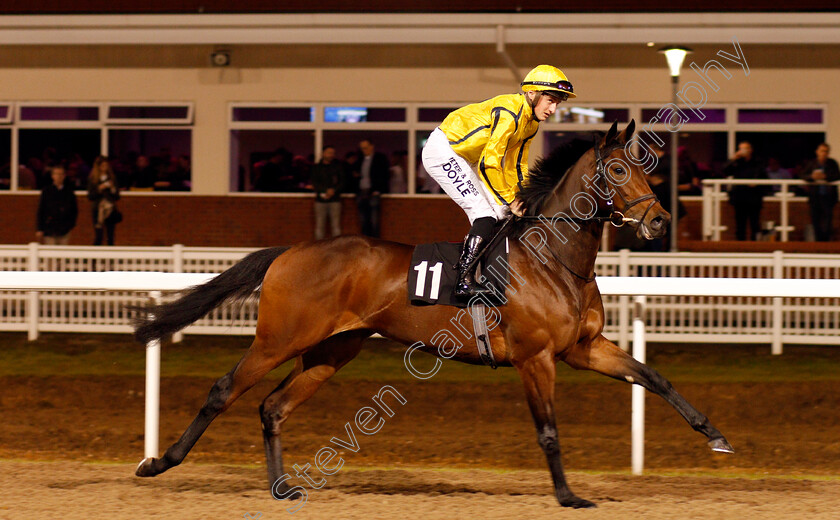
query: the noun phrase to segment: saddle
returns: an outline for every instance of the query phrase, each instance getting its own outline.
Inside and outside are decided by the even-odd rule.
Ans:
[[[438,242],[417,245],[414,250],[408,274],[408,297],[411,305],[446,305],[464,308],[469,306],[469,301],[456,297],[453,293],[458,273],[456,266],[458,262],[462,244],[457,242]],[[509,247],[508,237],[503,237],[489,243],[479,257],[475,276],[491,289],[493,297],[481,298],[483,304],[494,307],[505,303],[505,288],[509,281],[509,265],[508,261]]]
[[[454,288],[457,281],[457,265],[460,255],[461,243],[441,242],[417,245],[414,250],[408,274],[408,299],[412,305],[447,305],[462,308],[468,307],[472,318],[478,352],[483,363],[495,369],[497,367],[492,351],[486,317],[486,306],[495,307],[506,303],[505,291],[510,279],[510,266],[508,261],[509,247],[508,237],[503,235],[504,226],[495,230],[494,235],[477,260],[476,279],[492,290],[490,295],[475,297],[467,301],[454,296]]]

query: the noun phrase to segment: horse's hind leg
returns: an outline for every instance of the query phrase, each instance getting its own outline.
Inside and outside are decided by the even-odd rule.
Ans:
[[[342,333],[325,340],[298,358],[292,371],[265,399],[260,408],[270,490],[275,498],[294,498],[284,493],[290,488],[283,479],[284,474],[280,433],[283,424],[294,410],[314,394],[319,387],[359,353],[363,340],[370,336],[371,332],[363,330]]]
[[[677,410],[693,429],[703,434],[709,439],[708,444],[713,451],[734,454],[734,450],[718,429],[713,426],[705,415],[700,412],[675,390],[669,381],[655,370],[636,360],[613,343],[601,335],[589,344],[579,344],[572,348],[564,357],[564,362],[577,369],[589,369],[626,382],[638,384],[662,397]]]
[[[216,381],[200,411],[177,442],[170,446],[161,458],[146,458],[137,466],[136,475],[143,477],[155,476],[181,463],[214,418],[223,412],[240,396],[273,369],[289,359],[278,352],[269,352],[263,340],[257,337],[243,357],[230,372]]]
[[[527,399],[537,430],[539,444],[546,457],[553,481],[557,500],[563,507],[584,508],[596,507],[594,503],[576,496],[569,488],[565,478],[561,458],[560,448],[555,420],[554,397],[556,366],[552,357],[546,350],[516,366],[525,387]]]

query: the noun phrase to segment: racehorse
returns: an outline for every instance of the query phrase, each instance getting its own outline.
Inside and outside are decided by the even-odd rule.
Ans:
[[[289,360],[295,359],[291,373],[261,402],[260,411],[271,493],[287,493],[282,458],[280,430],[292,412],[360,351],[363,340],[375,333],[432,354],[473,364],[481,363],[477,347],[468,343],[469,331],[452,330],[459,309],[446,306],[411,306],[407,297],[407,274],[412,254],[412,246],[355,236],[257,251],[206,283],[193,288],[173,302],[143,309],[134,334],[140,342],[165,337],[193,322],[224,302],[248,297],[261,286],[255,341],[233,369],[215,382],[202,408],[180,438],[159,458],[143,459],[135,472],[139,477],[155,476],[181,463],[212,420],[269,372]],[[634,227],[638,235],[649,239],[665,235],[670,217],[652,193],[640,167],[624,157],[625,146],[635,130],[632,120],[619,135],[616,124],[585,145],[549,155],[531,172],[520,192],[528,213],[510,229],[510,281],[505,304],[495,309],[500,319],[489,335],[497,365],[514,367],[520,375],[537,432],[538,442],[547,459],[557,500],[563,507],[595,507],[593,503],[573,494],[564,476],[554,410],[556,363],[561,360],[576,369],[586,369],[641,386],[667,400],[695,430],[705,435],[712,451],[733,453],[732,447],[710,421],[683,398],[662,375],[634,359],[602,335],[604,310],[594,275],[595,259],[606,219],[625,222]],[[441,345],[436,332],[448,329],[451,337],[460,337],[460,349]],[[574,209],[584,200],[598,204],[583,211]]]

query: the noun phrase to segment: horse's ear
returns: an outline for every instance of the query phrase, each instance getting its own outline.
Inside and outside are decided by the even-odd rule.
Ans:
[[[617,134],[617,121],[614,122],[607,133],[602,143],[602,146],[607,146],[612,143],[615,138]]]
[[[634,133],[635,129],[635,120],[631,118],[631,120],[625,129],[624,129],[619,137],[620,137],[621,142],[626,143],[631,139]]]

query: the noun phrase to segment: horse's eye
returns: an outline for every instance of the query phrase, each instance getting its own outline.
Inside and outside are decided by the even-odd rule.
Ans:
[[[613,171],[614,171],[615,174],[622,175],[624,174],[624,172],[623,168],[619,167],[615,167]]]

